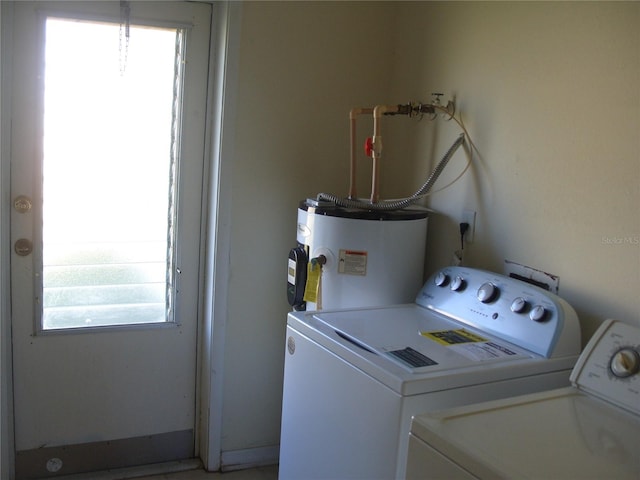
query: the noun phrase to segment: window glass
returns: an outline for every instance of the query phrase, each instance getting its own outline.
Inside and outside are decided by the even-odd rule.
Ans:
[[[42,179],[43,204],[42,223],[42,326],[44,330],[173,321],[173,298],[175,205],[178,165],[183,30],[174,28],[160,28],[132,25],[125,30],[120,24],[50,17],[46,22],[44,132]]]

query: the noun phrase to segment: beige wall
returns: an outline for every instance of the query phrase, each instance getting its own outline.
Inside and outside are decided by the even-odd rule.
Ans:
[[[389,91],[390,74],[382,62],[391,56],[392,44],[369,34],[369,30],[379,30],[392,15],[389,5],[360,3],[246,2],[243,6],[238,81],[236,139],[234,148],[229,310],[227,327],[223,421],[223,451],[277,445],[279,441],[280,412],[286,317],[289,308],[286,299],[286,259],[290,248],[295,247],[297,205],[300,200],[324,191],[346,196],[348,188],[349,125],[348,112],[352,106],[372,103]]]
[[[431,198],[428,206],[441,213],[430,223],[428,271],[432,271],[447,263],[458,244],[457,228],[463,209],[478,211],[475,242],[467,247],[466,264],[501,271],[505,259],[525,264],[560,276],[560,294],[576,307],[588,337],[602,320],[611,316],[640,325],[640,4],[636,2],[511,2],[429,3],[404,3],[398,21],[393,89],[397,97],[424,98],[433,90],[455,95],[460,112],[480,152],[461,182]],[[430,166],[423,156],[426,146],[406,153],[409,172]],[[440,143],[456,135],[453,126],[438,121]],[[434,127],[425,125],[413,140],[418,146]],[[465,160],[461,155],[450,164],[451,175],[458,173]]]
[[[354,106],[428,99],[433,90],[456,96],[458,108],[480,153],[461,181],[445,191],[433,195],[428,204],[439,213],[430,220],[427,273],[447,264],[458,243],[457,224],[465,207],[478,212],[475,242],[466,248],[465,264],[501,271],[504,258],[560,275],[560,294],[576,307],[588,336],[604,318],[612,316],[640,325],[640,3],[579,2],[557,3],[300,2],[246,2],[243,7],[234,149],[229,311],[227,326],[222,444],[224,452],[278,444],[286,305],[285,296],[286,254],[294,242],[296,202],[323,190],[345,195],[347,186],[348,130],[347,112]],[[385,123],[384,196],[409,194],[422,182],[459,130],[450,122],[398,122]],[[461,152],[454,157],[441,183],[458,175],[466,159]]]

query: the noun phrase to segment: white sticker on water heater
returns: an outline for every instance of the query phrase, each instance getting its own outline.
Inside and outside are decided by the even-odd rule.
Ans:
[[[338,273],[354,275],[366,276],[367,264],[367,251],[341,250],[339,252]]]
[[[295,260],[291,259],[288,259],[288,283],[294,285],[296,284],[295,280],[296,268],[296,264]]]

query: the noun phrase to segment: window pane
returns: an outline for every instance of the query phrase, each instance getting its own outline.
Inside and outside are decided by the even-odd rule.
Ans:
[[[43,187],[43,224],[42,329],[53,329],[172,321],[174,216],[179,86],[182,31],[174,29],[131,26],[129,43],[120,25],[49,17],[46,22]]]

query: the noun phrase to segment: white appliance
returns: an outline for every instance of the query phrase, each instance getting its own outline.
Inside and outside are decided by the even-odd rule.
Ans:
[[[417,207],[391,211],[376,211],[339,207],[332,203],[307,200],[298,208],[297,245],[289,254],[288,283],[288,301],[295,310],[323,310],[396,304],[412,302],[423,282],[428,214],[428,210]],[[316,301],[306,299],[302,296],[309,287],[307,280],[307,262],[319,260],[322,271]]]
[[[582,353],[571,375],[571,386],[535,394],[531,394],[418,416],[413,420],[410,440],[407,479],[499,479],[527,478],[532,479],[628,479],[639,480],[640,474],[640,328],[609,320],[603,323]]]
[[[580,351],[580,332],[576,312],[564,301],[553,294],[520,281],[490,272],[461,267],[447,267],[428,280],[417,296],[416,303],[326,312],[292,312],[288,315],[279,472],[280,479],[381,479],[404,478],[411,417],[421,412],[570,385],[569,375]]]

